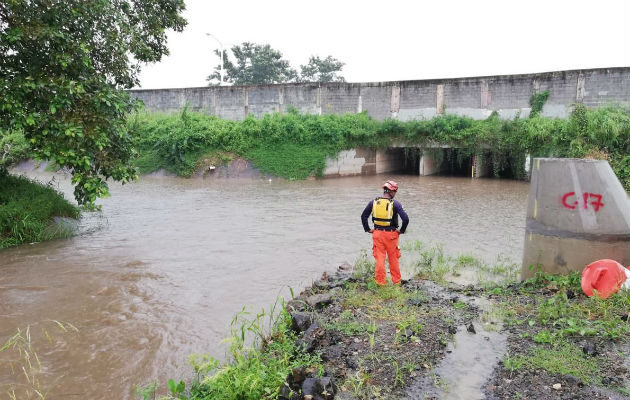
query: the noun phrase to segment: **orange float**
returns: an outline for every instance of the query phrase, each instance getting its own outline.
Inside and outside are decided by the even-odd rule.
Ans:
[[[586,266],[582,272],[581,287],[585,294],[590,297],[596,294],[598,297],[606,299],[620,290],[626,281],[630,275],[630,270],[624,268],[621,264],[614,260],[607,259],[603,259],[594,262]]]

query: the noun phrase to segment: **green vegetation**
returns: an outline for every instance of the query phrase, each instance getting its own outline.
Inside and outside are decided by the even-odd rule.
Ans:
[[[630,292],[623,290],[606,299],[602,299],[596,296],[588,297],[583,296],[580,284],[581,275],[578,271],[566,276],[545,276],[540,274],[525,283],[521,289],[522,293],[530,293],[535,301],[515,309],[514,314],[508,321],[512,324],[521,324],[525,322],[541,328],[532,339],[538,343],[548,343],[557,344],[569,337],[595,336],[614,340],[625,337],[630,337],[630,325],[627,316],[630,305]],[[536,293],[541,287],[556,293],[551,296],[543,296]]]
[[[535,347],[526,355],[521,355],[514,357],[506,357],[504,364],[507,369],[512,371],[525,368],[534,370],[539,369],[543,369],[552,374],[571,375],[579,379],[586,384],[597,383],[599,368],[596,361],[584,354],[580,348],[573,344],[567,342],[563,342],[549,348]]]
[[[30,147],[22,132],[21,131],[7,132],[0,131],[0,174],[4,174],[7,168],[20,161],[30,157]]]
[[[346,80],[340,74],[344,64],[330,55],[323,59],[318,56],[311,56],[307,65],[300,65],[300,73],[291,67],[287,60],[282,59],[282,53],[267,44],[263,45],[249,42],[244,42],[239,45],[232,45],[231,50],[234,60],[233,62],[227,50],[223,50],[223,57],[224,81],[236,85],[260,85],[293,82],[342,82]],[[211,85],[221,85],[221,64],[218,64],[211,75],[207,79]],[[214,50],[215,55],[221,58],[221,50]]]
[[[630,336],[630,324],[628,320],[628,311],[630,307],[630,292],[623,290],[606,299],[583,296],[580,285],[581,273],[575,272],[566,276],[549,276],[539,273],[533,278],[520,285],[490,290],[489,294],[501,296],[501,310],[507,324],[524,327],[525,333],[521,333],[521,339],[524,343],[518,354],[508,356],[504,361],[505,367],[512,372],[521,369],[543,369],[551,374],[572,375],[586,384],[601,383],[601,377],[611,362],[608,358],[596,356],[596,348],[604,348],[607,342],[627,341]],[[590,351],[580,345],[586,338],[592,347]]]
[[[400,247],[411,262],[411,266],[414,274],[422,278],[427,279],[443,284],[449,280],[454,281],[465,273],[465,281],[496,289],[497,283],[506,283],[516,281],[520,272],[520,266],[500,256],[495,263],[489,264],[471,254],[462,254],[456,257],[445,255],[441,244],[430,246],[416,239],[416,241],[406,242]]]
[[[169,389],[174,398],[225,400],[241,400],[276,399],[280,389],[288,374],[296,367],[307,367],[320,372],[321,361],[318,356],[308,354],[296,343],[296,335],[291,329],[291,317],[283,305],[278,312],[273,308],[267,312],[263,311],[250,320],[244,317],[248,314],[243,311],[235,317],[232,323],[232,332],[230,349],[231,361],[222,364],[208,356],[191,356],[190,362],[197,375],[197,379],[192,383],[189,397],[184,396],[184,382],[169,381]],[[271,332],[266,335],[264,326],[267,322],[271,326]],[[249,345],[245,344],[249,339],[254,341]]]
[[[560,119],[542,117],[538,115],[510,120],[501,120],[496,113],[484,121],[453,115],[439,116],[429,120],[403,122],[396,120],[375,121],[365,114],[327,115],[302,115],[292,110],[285,114],[269,114],[260,118],[248,117],[242,121],[229,121],[185,110],[178,114],[138,114],[130,120],[129,128],[135,138],[140,157],[138,164],[146,171],[164,168],[183,176],[190,176],[199,162],[210,154],[228,154],[248,158],[263,172],[294,179],[303,179],[308,176],[321,174],[325,164],[326,156],[336,156],[339,151],[355,147],[384,148],[396,140],[421,148],[437,142],[458,148],[457,157],[483,153],[491,158],[495,175],[505,174],[518,178],[524,177],[524,158],[527,153],[535,157],[562,157],[607,159],[626,189],[630,191],[630,110],[614,106],[591,110],[577,104],[570,118]]]
[[[111,178],[124,183],[135,178],[135,171],[130,162],[133,157],[132,139],[126,128],[127,115],[138,105],[125,90],[138,85],[138,75],[144,63],[159,61],[168,51],[166,47],[166,30],[181,31],[187,22],[180,15],[184,9],[184,0],[85,1],[77,0],[34,2],[27,0],[13,0],[0,2],[0,106],[0,131],[14,131],[23,133],[32,152],[42,159],[46,159],[68,168],[72,173],[76,199],[79,204],[92,205],[96,198],[108,195],[106,179]]]
[[[0,249],[25,243],[36,242],[70,236],[73,232],[66,227],[53,224],[53,217],[63,217],[78,218],[80,214],[79,209],[64,199],[62,195],[49,186],[44,185],[31,181],[26,178],[0,174],[0,227]]]

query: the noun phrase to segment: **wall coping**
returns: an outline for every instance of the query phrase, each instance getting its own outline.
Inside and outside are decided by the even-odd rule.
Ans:
[[[261,88],[302,87],[375,87],[404,86],[415,83],[438,84],[487,80],[514,80],[538,78],[551,78],[564,75],[571,75],[594,72],[603,72],[607,73],[616,72],[626,72],[630,73],[630,66],[625,67],[612,67],[585,69],[564,70],[544,72],[507,75],[496,75],[469,77],[450,78],[438,79],[428,79],[393,81],[369,82],[342,82],[320,83],[315,82],[297,83],[287,83],[260,85],[224,86],[210,86],[184,87],[148,89],[137,88],[126,90],[130,92],[150,92],[168,90],[199,90],[203,89],[236,90],[241,90],[249,88]]]

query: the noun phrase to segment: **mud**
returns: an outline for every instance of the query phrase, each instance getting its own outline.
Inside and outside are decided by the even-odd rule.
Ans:
[[[309,352],[319,353],[325,364],[324,378],[335,389],[303,396],[295,382],[287,382],[297,394],[285,399],[497,399],[628,399],[624,392],[630,377],[627,338],[612,340],[599,336],[587,336],[569,339],[581,347],[586,355],[598,358],[600,377],[589,382],[572,375],[552,374],[543,369],[509,370],[505,365],[506,358],[528,353],[534,345],[532,338],[540,327],[528,324],[505,324],[506,316],[497,312],[499,303],[517,307],[531,303],[533,295],[551,296],[556,292],[542,289],[535,293],[520,293],[521,283],[504,286],[500,295],[496,295],[490,290],[450,283],[443,287],[430,281],[413,278],[396,287],[379,288],[372,284],[368,275],[359,276],[346,265],[330,276],[326,274],[287,305],[294,318],[294,329],[300,333],[300,341]],[[579,294],[574,301],[582,301],[584,296]]]

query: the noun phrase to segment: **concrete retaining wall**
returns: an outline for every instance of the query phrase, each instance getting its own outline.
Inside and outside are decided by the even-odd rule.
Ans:
[[[375,119],[396,118],[403,120],[430,118],[444,112],[482,119],[497,111],[503,118],[512,118],[519,113],[524,117],[530,113],[529,99],[533,93],[549,90],[550,96],[542,112],[542,116],[563,117],[569,115],[571,103],[581,102],[590,107],[613,103],[630,106],[630,67],[565,71],[534,74],[391,82],[361,83],[293,84],[142,90],[130,90],[132,96],[143,101],[149,110],[165,112],[180,110],[188,103],[191,110],[204,112],[231,120],[239,120],[250,114],[259,117],[266,113],[285,112],[290,105],[303,113],[316,114],[336,114],[355,113],[365,111]]]

